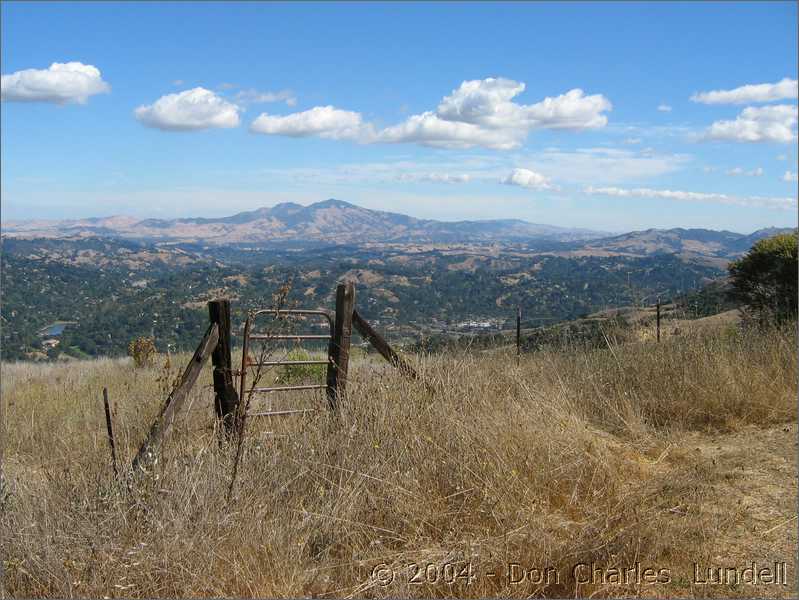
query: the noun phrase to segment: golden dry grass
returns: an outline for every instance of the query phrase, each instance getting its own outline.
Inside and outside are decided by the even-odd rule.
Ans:
[[[425,380],[438,388],[436,395],[365,358],[353,365],[349,394],[337,419],[323,411],[307,417],[250,423],[233,500],[226,500],[234,448],[218,446],[213,427],[209,369],[204,372],[154,468],[129,491],[111,476],[100,390],[109,386],[123,459],[128,463],[169,388],[159,368],[135,370],[126,360],[107,360],[53,365],[7,364],[2,366],[5,444],[2,544],[5,591],[12,596],[102,597],[229,596],[485,597],[490,596],[794,596],[794,523],[788,522],[796,502],[795,449],[787,447],[796,419],[796,342],[794,328],[758,333],[693,336],[586,351],[540,353],[524,357],[518,368],[513,357],[499,353],[434,356],[416,360]],[[693,563],[746,566],[746,560],[788,560],[788,586],[692,585]],[[608,569],[639,566],[667,570],[668,583],[581,581],[592,569],[572,571],[580,562]],[[511,564],[556,570],[558,574],[514,583],[507,576]]]

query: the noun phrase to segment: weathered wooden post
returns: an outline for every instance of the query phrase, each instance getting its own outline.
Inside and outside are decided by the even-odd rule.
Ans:
[[[661,322],[661,308],[660,299],[658,298],[656,306],[656,332],[657,342],[660,342]]]
[[[174,388],[167,398],[158,416],[153,423],[144,442],[141,446],[131,465],[131,471],[135,473],[154,459],[164,437],[171,427],[176,417],[209,356],[217,345],[219,337],[217,324],[212,323],[209,327],[193,356]]]
[[[103,395],[107,432],[111,453],[113,471],[115,478],[118,478],[118,471],[115,447],[115,443],[112,420],[107,387],[103,387]]]
[[[238,394],[233,384],[231,350],[230,302],[225,298],[208,302],[209,315],[210,323],[218,325],[219,340],[212,354],[213,374],[213,382],[215,394],[215,408],[217,417],[221,422],[225,434],[229,436],[234,432],[235,418],[239,401]]]
[[[517,305],[516,326],[516,336],[517,362],[518,367],[520,363],[521,347],[521,307]]]
[[[348,281],[344,284],[338,284],[336,292],[336,302],[334,327],[329,349],[329,361],[327,373],[327,398],[330,409],[336,411],[340,401],[344,396],[346,389],[355,297],[355,288],[353,283]]]

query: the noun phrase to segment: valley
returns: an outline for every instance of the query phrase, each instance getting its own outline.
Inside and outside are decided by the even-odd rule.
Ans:
[[[664,302],[723,278],[727,262],[747,249],[752,242],[777,230],[765,230],[749,235],[694,229],[650,230],[606,237],[583,231],[514,222],[435,222],[365,209],[340,201],[325,201],[306,207],[280,205],[216,220],[188,219],[172,222],[146,220],[136,224],[121,218],[44,225],[37,223],[4,225],[2,244],[2,341],[5,360],[125,355],[129,340],[152,334],[160,351],[188,351],[204,328],[207,301],[218,296],[232,299],[234,323],[242,323],[247,310],[270,305],[273,292],[290,283],[289,303],[294,306],[331,308],[336,282],[349,278],[358,284],[358,309],[396,344],[403,346],[479,333],[497,333],[515,326],[515,307],[522,306],[526,328],[572,320],[612,307],[652,305],[659,296]],[[266,214],[280,235],[267,241],[217,241],[185,234],[207,226],[237,228],[263,224]],[[60,332],[47,336],[46,326],[63,320],[71,324]],[[163,239],[157,241],[147,236],[159,228]],[[324,235],[308,234],[322,223]],[[360,241],[331,244],[327,238]]]

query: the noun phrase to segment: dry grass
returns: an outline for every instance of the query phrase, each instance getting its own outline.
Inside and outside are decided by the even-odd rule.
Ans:
[[[159,369],[133,369],[129,362],[105,360],[61,365],[2,365],[7,489],[2,501],[2,545],[5,591],[12,596],[162,597],[167,596],[416,596],[556,596],[795,595],[795,587],[692,586],[692,563],[717,564],[747,516],[747,505],[727,503],[726,487],[740,481],[734,470],[691,450],[698,440],[770,430],[796,420],[796,341],[793,329],[763,333],[706,335],[592,351],[545,353],[524,357],[518,368],[510,354],[433,356],[417,361],[425,379],[440,390],[434,395],[365,359],[354,365],[349,396],[338,419],[323,411],[309,417],[251,423],[233,501],[226,503],[233,449],[217,445],[212,423],[210,373],[206,369],[157,465],[130,492],[112,480],[99,391],[107,384],[115,406],[122,456],[129,461],[165,394]],[[669,569],[668,584],[577,583],[571,574],[575,563],[593,563],[604,567]],[[429,576],[453,563],[473,578],[415,584],[412,565],[430,565]],[[509,564],[559,569],[559,577],[511,584],[506,576]],[[795,504],[795,479],[779,488],[788,508]],[[395,571],[388,585],[372,572],[380,564]],[[773,556],[746,538],[753,556]],[[775,539],[763,526],[765,544]]]

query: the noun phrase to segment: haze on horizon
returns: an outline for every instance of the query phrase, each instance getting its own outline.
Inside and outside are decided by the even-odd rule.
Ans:
[[[312,203],[334,197],[368,208],[445,221],[514,218],[534,223],[612,231],[673,227],[725,229],[745,233],[769,226],[794,227],[797,222],[797,6],[793,2],[657,4],[350,4],[322,5],[187,3],[179,4],[80,4],[2,3],[2,220],[59,219],[130,215],[142,218],[219,217],[283,202]]]

